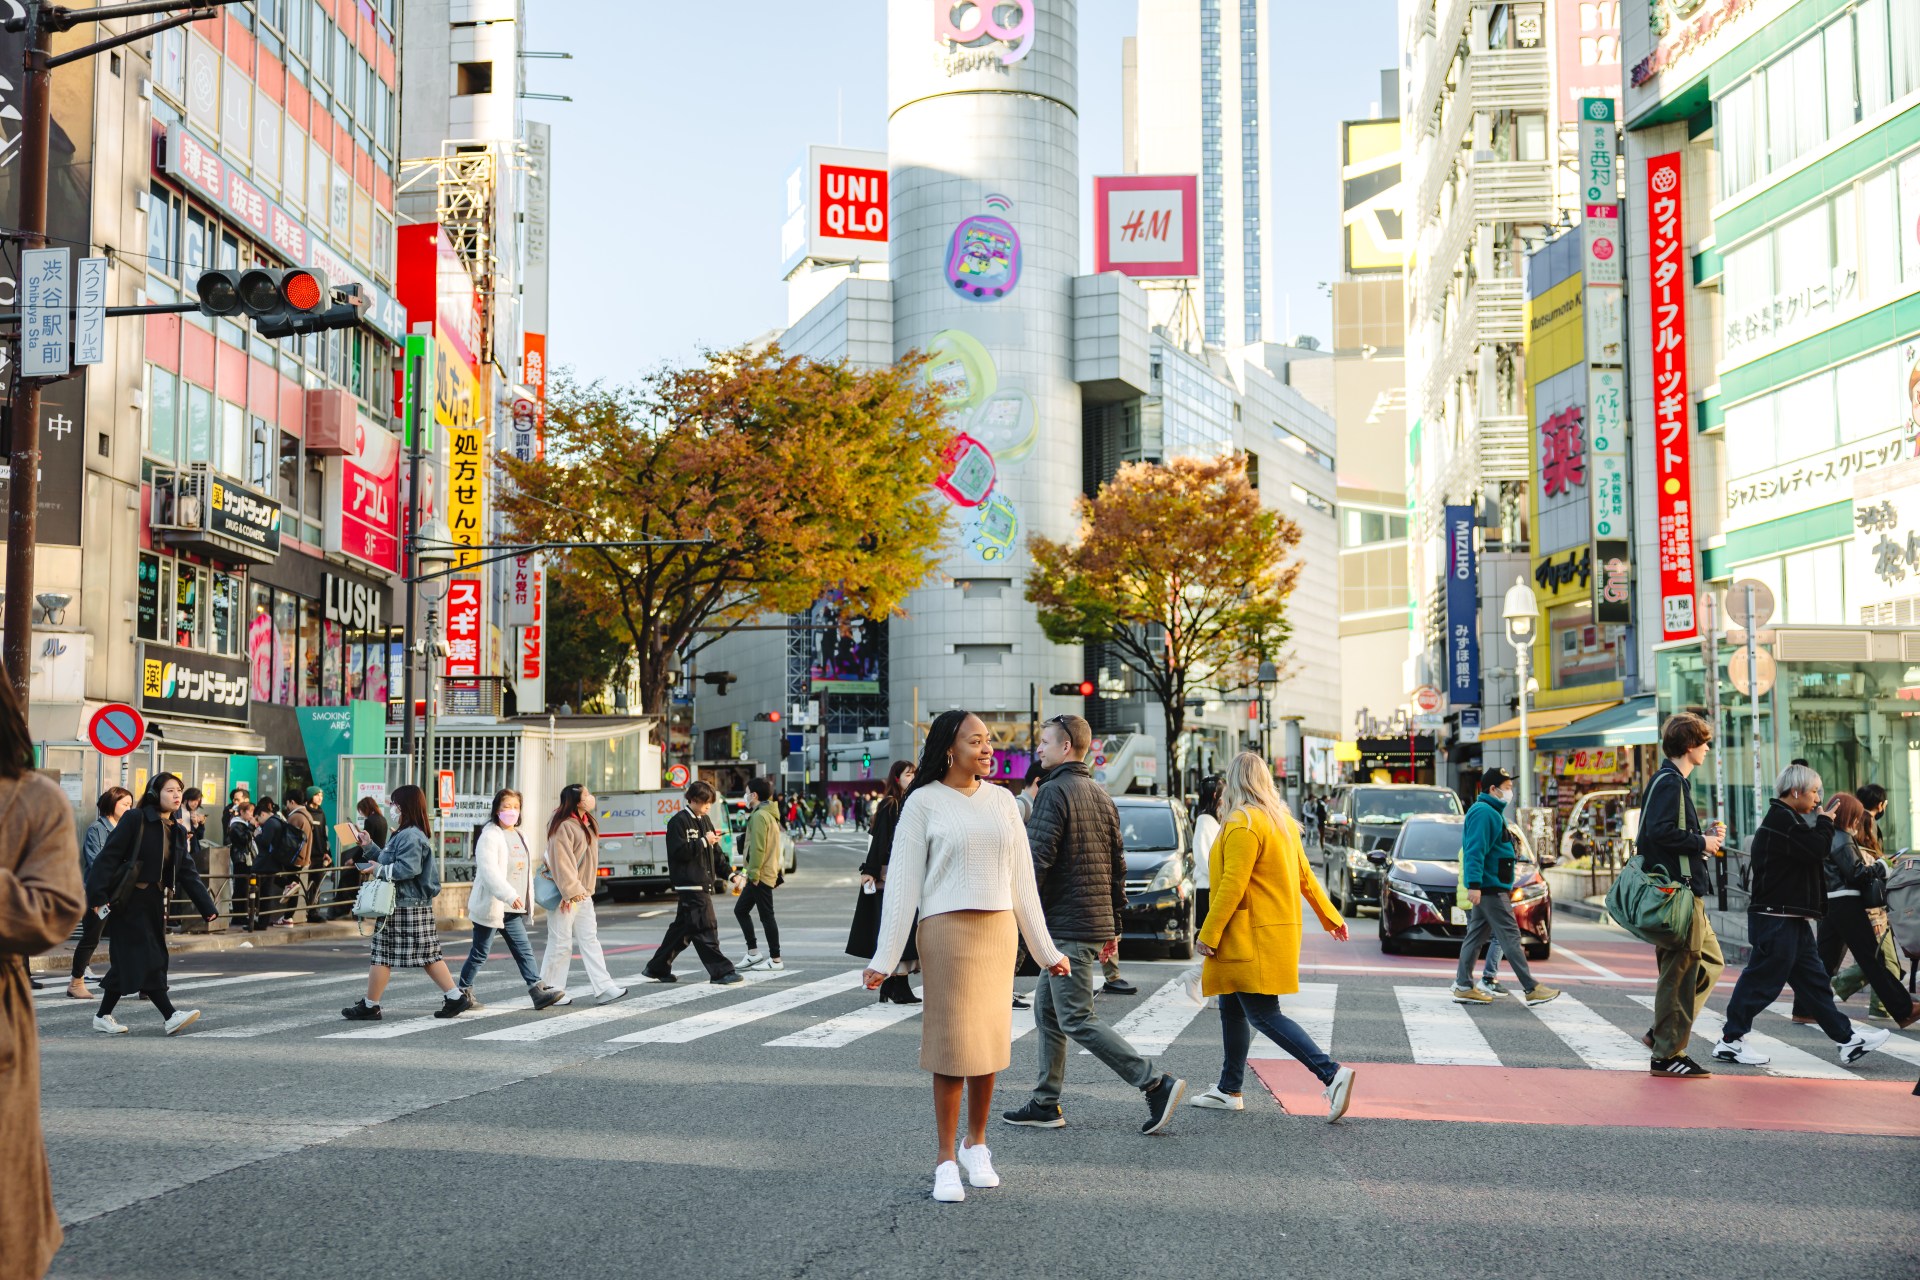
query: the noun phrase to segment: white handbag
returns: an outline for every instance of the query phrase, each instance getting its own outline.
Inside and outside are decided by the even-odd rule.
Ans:
[[[388,864],[379,868],[371,878],[362,879],[351,912],[355,919],[380,921],[391,917],[396,907],[396,891],[392,879],[392,865]]]

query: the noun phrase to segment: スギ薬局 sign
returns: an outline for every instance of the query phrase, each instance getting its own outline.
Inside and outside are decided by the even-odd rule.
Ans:
[[[1691,638],[1698,634],[1693,606],[1696,592],[1695,550],[1691,508],[1691,408],[1687,359],[1686,294],[1688,267],[1683,228],[1681,154],[1676,152],[1647,159],[1647,197],[1652,335],[1651,360],[1657,533],[1663,641]]]

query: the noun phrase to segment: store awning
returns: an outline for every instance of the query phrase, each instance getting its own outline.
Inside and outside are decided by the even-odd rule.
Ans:
[[[1573,722],[1617,706],[1618,701],[1604,701],[1595,703],[1553,708],[1539,708],[1530,711],[1527,717],[1527,732],[1530,740],[1538,740],[1542,734],[1565,727]],[[1520,719],[1516,717],[1481,731],[1480,741],[1510,739],[1518,739],[1520,730]]]
[[[1599,748],[1652,744],[1658,740],[1659,730],[1654,694],[1635,696],[1614,707],[1586,717],[1563,728],[1535,736],[1539,747],[1552,749]]]

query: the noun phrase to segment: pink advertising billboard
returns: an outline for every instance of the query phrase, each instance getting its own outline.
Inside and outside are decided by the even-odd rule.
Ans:
[[[1130,175],[1094,178],[1095,273],[1114,271],[1139,279],[1196,277],[1200,268],[1199,241],[1198,178],[1192,175]]]

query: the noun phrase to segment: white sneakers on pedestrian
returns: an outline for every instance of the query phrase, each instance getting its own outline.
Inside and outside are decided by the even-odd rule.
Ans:
[[[97,1032],[108,1034],[128,1034],[130,1029],[116,1020],[113,1016],[109,1015],[95,1015],[92,1019],[92,1028]]]
[[[938,1202],[952,1203],[963,1202],[965,1198],[965,1191],[961,1181],[959,1165],[953,1161],[946,1161],[936,1166],[932,1199]]]
[[[1752,1049],[1742,1038],[1734,1041],[1720,1040],[1715,1044],[1712,1055],[1717,1061],[1753,1066],[1764,1066],[1771,1062],[1771,1057]]]
[[[202,1012],[197,1010],[178,1010],[166,1019],[165,1028],[166,1034],[170,1036],[177,1033],[200,1018]]]
[[[1323,1091],[1323,1096],[1327,1099],[1329,1107],[1327,1119],[1329,1123],[1338,1122],[1347,1111],[1356,1074],[1351,1068],[1341,1067],[1334,1078]]]
[[[768,967],[768,962],[756,952],[749,952],[736,963],[736,970],[742,972]]]
[[[1001,1181],[992,1164],[990,1149],[984,1145],[969,1146],[963,1140],[958,1147],[958,1161],[965,1169],[969,1184],[976,1188],[985,1189],[998,1187]]]
[[[598,993],[596,997],[597,1003],[604,1005],[615,1002],[627,995],[629,990],[627,987],[617,987],[607,991]]]
[[[1852,1040],[1838,1046],[1838,1058],[1844,1064],[1850,1064],[1887,1043],[1892,1033],[1886,1028],[1857,1028]]]
[[[783,961],[778,958],[773,958],[767,962],[766,967],[771,971],[784,971],[785,967]]]
[[[1236,1111],[1244,1110],[1244,1100],[1242,1096],[1226,1093],[1214,1086],[1190,1099],[1189,1105],[1205,1109],[1214,1109]]]

